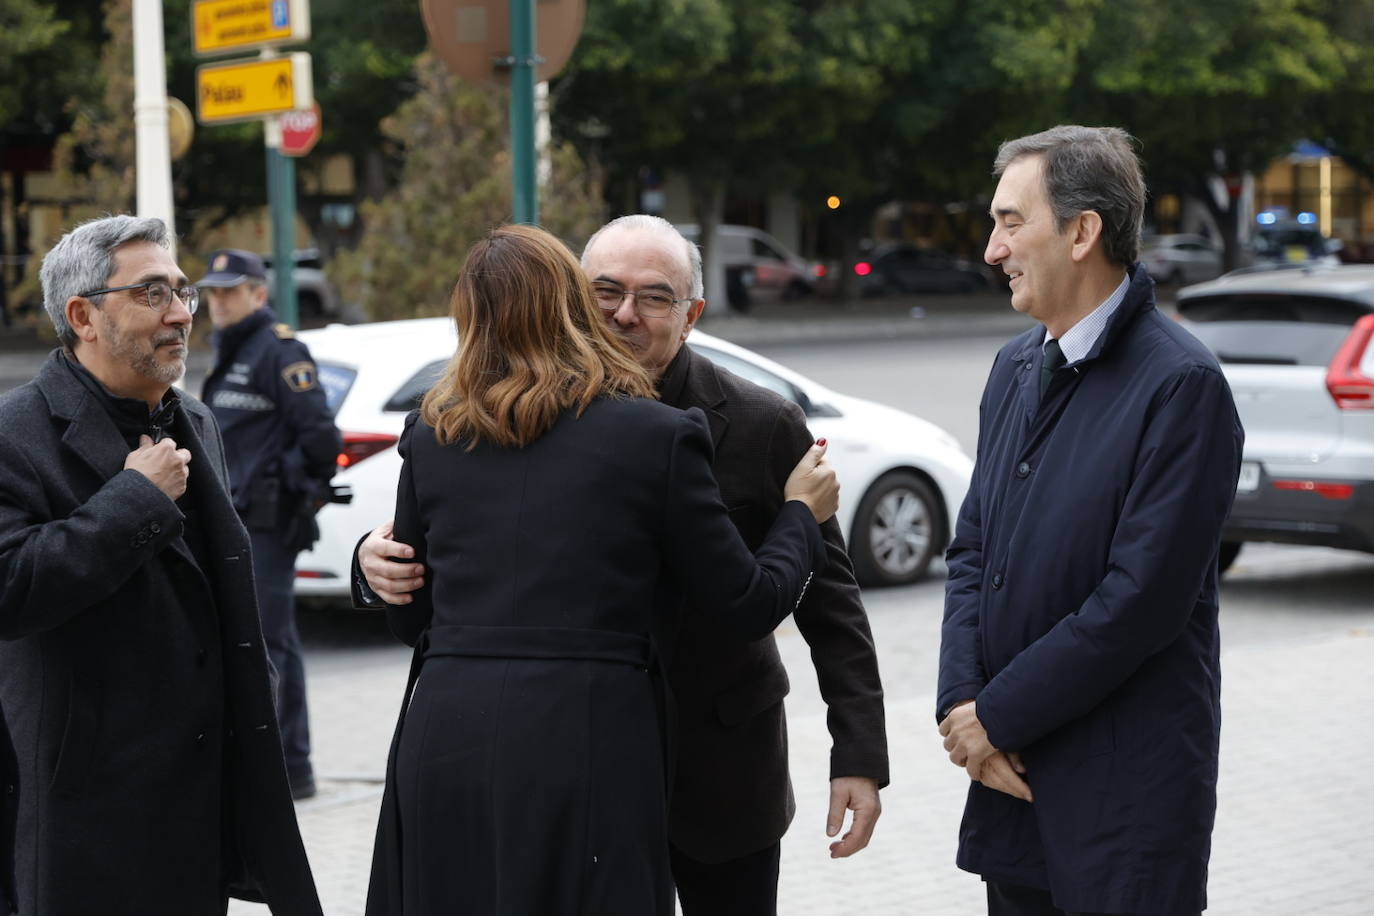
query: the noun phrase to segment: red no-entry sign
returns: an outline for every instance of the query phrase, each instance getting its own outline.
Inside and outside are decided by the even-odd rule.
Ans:
[[[310,109],[292,111],[281,116],[282,137],[281,142],[281,153],[286,156],[301,157],[309,153],[319,140],[322,130],[322,114],[319,104],[315,103]]]

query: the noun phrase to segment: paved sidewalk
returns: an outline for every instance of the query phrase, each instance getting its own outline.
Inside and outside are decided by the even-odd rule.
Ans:
[[[1365,772],[1374,749],[1374,629],[1355,628],[1308,644],[1239,649],[1224,654],[1222,769],[1210,891],[1212,916],[1368,916],[1374,909],[1374,799]],[[952,866],[957,826],[967,783],[947,761],[934,728],[931,696],[891,697],[888,708],[894,783],[883,793],[884,813],[872,846],[852,859],[831,861],[824,829],[829,739],[801,637],[786,624],[778,638],[795,686],[789,704],[798,817],[784,842],[780,912],[786,916],[913,916],[965,916],[982,912],[982,884]],[[406,671],[406,652],[372,650],[311,671],[311,697],[323,794],[297,809],[328,916],[362,914],[385,753]],[[235,902],[231,914],[260,914],[266,909]]]

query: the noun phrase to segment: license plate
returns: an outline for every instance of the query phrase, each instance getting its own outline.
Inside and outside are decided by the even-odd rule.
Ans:
[[[1253,492],[1258,488],[1260,479],[1260,464],[1256,462],[1242,462],[1237,485],[1237,492]]]

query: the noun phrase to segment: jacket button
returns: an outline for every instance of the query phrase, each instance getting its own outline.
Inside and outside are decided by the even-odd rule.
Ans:
[[[999,589],[1002,587],[1004,579],[1001,573],[995,573],[992,579],[992,584],[995,589]]]
[[[154,521],[149,525],[149,529],[153,534],[157,534],[161,532],[161,528],[160,523]]]
[[[1032,369],[1032,362],[1028,359],[1024,364],[1024,370],[1028,371]]]
[[[197,744],[203,744],[207,735],[203,731],[196,736],[195,740]]]
[[[1031,470],[1031,465],[1027,462],[1022,461],[1017,467],[1016,472],[1017,477],[1024,478],[1028,476]]]

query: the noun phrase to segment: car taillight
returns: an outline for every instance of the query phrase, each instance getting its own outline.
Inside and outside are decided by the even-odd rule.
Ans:
[[[823,278],[827,276],[828,270],[824,264],[817,263],[813,267],[813,274],[818,278]]]
[[[1354,491],[1353,484],[1321,481],[1303,480],[1274,480],[1272,484],[1275,489],[1281,491],[1310,492],[1331,500],[1342,500],[1352,498]]]
[[[854,270],[855,274],[862,277],[867,276],[872,272],[872,267],[870,263],[865,261],[860,261],[854,265]]]
[[[1374,335],[1374,313],[1359,319],[1329,365],[1326,381],[1326,387],[1340,409],[1374,409],[1374,379],[1361,371],[1361,364],[1369,348],[1371,339]]]
[[[398,436],[382,433],[343,432],[343,447],[336,460],[339,468],[350,468],[363,460],[393,447],[398,441]]]

